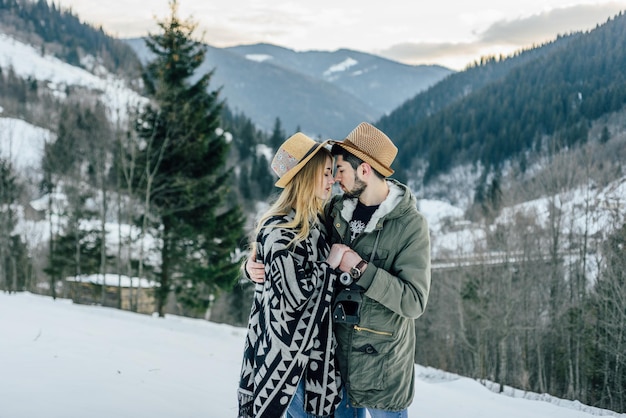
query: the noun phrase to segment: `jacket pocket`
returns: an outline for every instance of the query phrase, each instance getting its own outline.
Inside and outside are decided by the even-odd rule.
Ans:
[[[354,326],[349,367],[349,381],[352,389],[356,391],[379,390],[385,390],[388,386],[388,380],[387,365],[394,342],[394,336],[392,332],[386,330],[363,327],[356,325]]]
[[[387,261],[389,257],[389,251],[383,248],[378,247],[372,261],[378,267],[388,269]],[[372,253],[374,249],[372,245],[357,245],[355,249],[366,261],[370,262]]]

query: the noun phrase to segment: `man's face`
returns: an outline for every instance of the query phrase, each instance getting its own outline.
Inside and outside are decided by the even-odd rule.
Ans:
[[[336,158],[336,164],[335,181],[338,182],[340,187],[346,196],[352,198],[358,198],[366,188],[366,183],[361,180],[358,175],[357,170],[353,169],[351,165],[343,159],[343,156],[339,155]]]

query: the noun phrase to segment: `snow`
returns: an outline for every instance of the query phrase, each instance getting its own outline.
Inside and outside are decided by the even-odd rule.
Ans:
[[[338,64],[336,64],[332,66],[322,74],[326,77],[332,76],[330,75],[334,74],[332,73],[343,72],[347,70],[351,67],[358,64],[358,63],[359,62],[352,58],[348,58]]]
[[[249,54],[245,55],[246,59],[257,62],[264,62],[264,61],[273,59],[274,58],[270,55],[266,54]]]
[[[67,281],[97,284],[102,284],[113,287],[120,286],[124,288],[135,288],[139,287],[144,288],[154,288],[157,284],[154,282],[144,278],[132,277],[132,278],[125,275],[111,274],[109,273],[104,275],[100,274],[85,275],[65,278]]]
[[[268,146],[265,144],[258,144],[256,150],[257,157],[258,156],[264,156],[268,161],[268,162],[272,161],[274,153],[274,151],[272,147]]]
[[[65,86],[80,86],[101,92],[101,99],[109,108],[111,121],[124,120],[128,106],[136,106],[146,103],[147,99],[125,86],[124,81],[109,74],[104,77],[99,77],[81,68],[66,63],[52,56],[43,54],[32,46],[21,42],[7,35],[0,33],[0,67],[5,68],[13,67],[14,72],[24,78],[30,77],[46,83],[55,93],[59,97],[65,97]],[[103,73],[100,68],[99,73]]]
[[[45,143],[52,141],[55,135],[48,130],[34,126],[22,120],[13,118],[0,118],[0,157],[11,162],[18,171],[22,171],[32,168],[40,168]]]
[[[571,233],[581,234],[585,232],[591,236],[612,230],[624,221],[624,207],[626,207],[626,176],[611,183],[602,189],[596,188],[592,182],[550,197],[544,197],[503,209],[501,215],[496,219],[496,223],[511,224],[516,213],[522,213],[536,215],[541,225],[547,225],[549,218],[551,204],[560,209],[565,217],[562,222],[564,235]]]
[[[420,212],[424,214],[427,219],[430,228],[433,228],[437,230],[441,229],[442,223],[450,219],[457,219],[463,217],[463,210],[448,203],[443,201],[430,199],[422,199],[418,201],[417,207]]]
[[[0,298],[0,376],[0,418],[71,418],[75,417],[108,418],[143,417],[228,418],[236,415],[236,392],[245,332],[244,328],[170,315],[162,318],[95,306],[78,305],[69,301],[26,293],[10,294],[1,293]],[[578,402],[506,388],[504,394],[499,394],[477,381],[416,364],[417,379],[414,400],[409,409],[409,417],[545,418],[626,417],[626,415],[586,406]]]

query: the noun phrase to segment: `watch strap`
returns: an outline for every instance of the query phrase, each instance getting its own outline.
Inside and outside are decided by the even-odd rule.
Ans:
[[[362,269],[367,263],[363,258],[358,264],[350,269],[351,275],[355,282],[359,280],[363,272]]]

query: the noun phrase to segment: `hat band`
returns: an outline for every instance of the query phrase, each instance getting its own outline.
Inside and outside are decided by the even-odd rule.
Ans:
[[[372,156],[371,155],[360,148],[354,145],[350,140],[346,139],[341,143],[340,144],[348,147],[349,148],[356,150],[366,155],[370,158],[376,163],[380,165],[382,167],[386,169],[390,169],[391,168],[387,166],[379,161],[376,157]]]
[[[318,146],[323,145],[316,142],[305,154],[299,161],[299,162],[305,159],[306,158],[315,151],[318,147]]]

